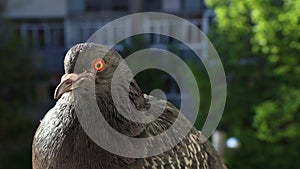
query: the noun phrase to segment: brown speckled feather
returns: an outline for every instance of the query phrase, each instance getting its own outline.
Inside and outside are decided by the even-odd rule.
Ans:
[[[205,137],[201,135],[201,132],[193,128],[187,135],[180,143],[170,150],[162,154],[153,157],[145,158],[144,161],[143,168],[147,169],[160,168],[181,168],[204,169],[224,169],[226,168],[222,162],[218,154],[209,141],[206,141]],[[145,131],[147,132],[147,136],[153,136],[158,134],[162,132],[171,126],[178,116],[179,110],[171,104],[172,103],[167,102],[166,110],[164,112],[157,120],[147,125],[147,129]],[[155,100],[156,104],[162,104],[163,100]],[[148,98],[156,99],[151,96],[145,96]],[[183,119],[188,123],[189,123],[187,119]]]

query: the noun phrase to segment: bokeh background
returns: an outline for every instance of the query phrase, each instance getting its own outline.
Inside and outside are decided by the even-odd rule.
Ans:
[[[63,58],[68,49],[76,43],[84,42],[98,29],[106,23],[116,18],[133,13],[149,11],[170,13],[185,18],[203,31],[209,38],[217,50],[225,68],[228,87],[227,101],[224,113],[216,133],[212,136],[212,141],[222,156],[229,169],[263,169],[267,168],[298,169],[300,164],[299,158],[300,154],[300,44],[300,0],[205,0],[120,0],[1,0],[0,5],[0,143],[0,169],[6,169],[31,168],[31,143],[34,132],[43,116],[55,103],[53,92],[63,73]],[[132,37],[121,42],[113,47],[125,57],[140,49],[151,47],[161,48],[175,53],[183,59],[190,67],[196,76],[201,94],[201,105],[196,127],[201,129],[210,105],[210,83],[206,72],[201,62],[187,46],[169,37],[148,34]],[[161,88],[166,92],[169,101],[176,105],[180,103],[180,93],[174,80],[167,74],[158,70],[148,70],[137,75],[136,79],[145,93],[149,93],[152,89]],[[172,30],[172,25],[159,18],[147,18],[153,29]],[[118,28],[113,28],[106,38],[108,42],[120,33],[128,33],[133,27],[126,23]],[[199,46],[199,50],[205,51],[201,46],[201,42],[194,42],[195,33],[186,28],[184,34],[188,43]]]

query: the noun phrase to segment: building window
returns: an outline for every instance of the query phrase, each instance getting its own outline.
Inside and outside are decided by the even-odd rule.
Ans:
[[[99,11],[101,8],[101,1],[99,0],[85,0],[86,2],[86,11]]]
[[[143,1],[143,5],[144,11],[152,12],[155,11],[161,11],[161,7],[162,3],[161,5],[161,0],[150,0],[152,1],[148,0],[147,1],[145,0]]]
[[[180,11],[181,3],[180,1],[182,0],[162,0],[162,7],[164,11],[168,12],[172,12],[176,13]]]
[[[204,4],[203,0],[184,0],[183,2],[183,6],[185,14],[189,16],[195,16],[200,15],[203,11],[205,7],[204,8]]]
[[[128,11],[129,7],[129,0],[85,0],[86,11]]]
[[[43,22],[41,23],[22,23],[20,26],[20,33],[22,37],[26,39],[26,45],[37,48],[59,47],[63,47],[64,45],[64,33],[63,24],[61,23],[49,23]]]
[[[130,0],[113,0],[112,3],[112,10],[115,11],[128,11],[129,1]]]

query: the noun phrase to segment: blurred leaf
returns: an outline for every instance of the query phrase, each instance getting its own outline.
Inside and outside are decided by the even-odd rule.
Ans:
[[[236,0],[226,0],[222,1],[214,0],[208,0],[207,3],[214,9],[216,16],[216,24],[211,27],[210,36],[222,59],[228,79],[228,95],[224,115],[220,124],[220,128],[226,131],[229,136],[234,136],[242,140],[242,145],[240,149],[234,152],[229,150],[226,155],[226,161],[229,168],[298,168],[300,162],[296,160],[299,156],[300,145],[297,143],[300,135],[298,131],[300,128],[299,118],[300,106],[300,94],[299,96],[300,82],[299,76],[300,70],[300,49],[299,45],[300,39],[300,0],[259,0],[255,1],[247,0],[242,1]],[[290,148],[285,148],[287,144]]]

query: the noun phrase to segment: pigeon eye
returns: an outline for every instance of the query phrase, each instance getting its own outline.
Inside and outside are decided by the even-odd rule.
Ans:
[[[96,59],[93,64],[93,68],[98,72],[101,72],[104,68],[105,63],[104,62],[102,59]]]

